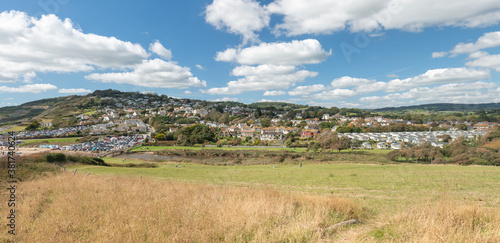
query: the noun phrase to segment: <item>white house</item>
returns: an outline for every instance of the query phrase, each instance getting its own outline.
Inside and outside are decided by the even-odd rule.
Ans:
[[[380,142],[378,143],[377,144],[377,148],[380,149],[387,149],[387,146],[385,142]]]
[[[366,149],[373,149],[373,148],[370,142],[363,142],[362,145],[363,148]]]
[[[402,145],[401,143],[392,143],[391,146],[391,148],[396,150],[400,150]]]

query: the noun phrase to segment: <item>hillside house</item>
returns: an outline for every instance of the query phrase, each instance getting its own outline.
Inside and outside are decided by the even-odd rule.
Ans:
[[[318,133],[318,130],[316,129],[304,129],[306,130],[302,130],[301,134],[301,138],[305,139],[307,138],[311,138],[315,137]]]
[[[295,133],[298,131],[298,128],[294,127],[290,127],[286,128],[283,132],[283,134],[287,134],[292,132]]]
[[[241,132],[241,137],[246,138],[244,137],[248,137],[253,138],[254,136],[254,130],[250,129],[242,129]]]
[[[219,137],[233,137],[235,133],[233,132],[235,131],[231,131],[223,129],[223,131],[222,129],[219,133]]]

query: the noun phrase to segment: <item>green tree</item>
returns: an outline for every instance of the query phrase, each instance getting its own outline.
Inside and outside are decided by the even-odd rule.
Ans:
[[[156,135],[155,134],[155,138],[157,141],[161,141],[166,140],[166,138],[165,134],[161,133]]]
[[[227,113],[223,113],[225,114],[222,114],[218,120],[218,122],[224,124],[228,124],[229,122],[229,114]]]
[[[453,127],[455,127],[455,129],[463,131],[467,130],[467,125],[463,123],[459,123],[461,124],[457,124]]]
[[[39,121],[37,120],[35,120],[25,128],[25,130],[30,131],[34,131],[38,129],[41,125]]]
[[[333,149],[339,150],[338,151],[340,154],[341,150],[349,149],[351,146],[351,142],[348,138],[343,136],[344,137],[340,137],[333,145]]]
[[[261,121],[261,125],[263,128],[270,127],[271,125],[271,119],[265,118],[267,119],[262,119]]]

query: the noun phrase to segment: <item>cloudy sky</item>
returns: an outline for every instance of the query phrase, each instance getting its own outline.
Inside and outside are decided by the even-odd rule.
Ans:
[[[360,0],[356,1],[338,0],[202,0],[169,1],[153,0],[144,1],[49,0],[45,1],[1,1],[0,6],[0,107],[20,104],[37,99],[79,94],[110,88],[123,91],[154,92],[175,97],[209,100],[232,100],[247,103],[262,101],[280,101],[312,105],[366,108],[434,103],[473,103],[500,102],[500,5],[497,0]]]

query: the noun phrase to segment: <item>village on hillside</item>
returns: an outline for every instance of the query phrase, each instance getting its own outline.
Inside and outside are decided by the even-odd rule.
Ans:
[[[426,142],[441,148],[458,137],[473,138],[483,136],[488,129],[499,123],[481,120],[481,115],[455,113],[453,118],[443,121],[416,119],[388,118],[378,114],[346,112],[346,109],[309,107],[289,110],[277,109],[273,107],[259,108],[237,103],[213,103],[170,98],[148,94],[140,97],[99,97],[99,107],[93,112],[72,116],[74,126],[56,128],[50,121],[40,122],[35,120],[31,125],[33,129],[27,129],[17,134],[18,139],[52,138],[76,136],[108,136],[107,141],[112,137],[129,136],[141,136],[141,142],[153,144],[165,141],[177,141],[180,129],[196,125],[208,127],[213,134],[213,138],[197,142],[207,145],[229,146],[234,145],[294,146],[307,145],[308,141],[314,141],[318,134],[328,131],[336,133],[338,137],[345,137],[353,141],[352,148],[373,149],[400,149],[407,144],[418,144]],[[50,146],[55,149],[82,150],[91,148],[99,150],[98,146],[97,145]],[[122,143],[115,148],[106,142],[96,144],[107,144],[102,150],[124,149]],[[136,140],[132,146],[138,144]]]

